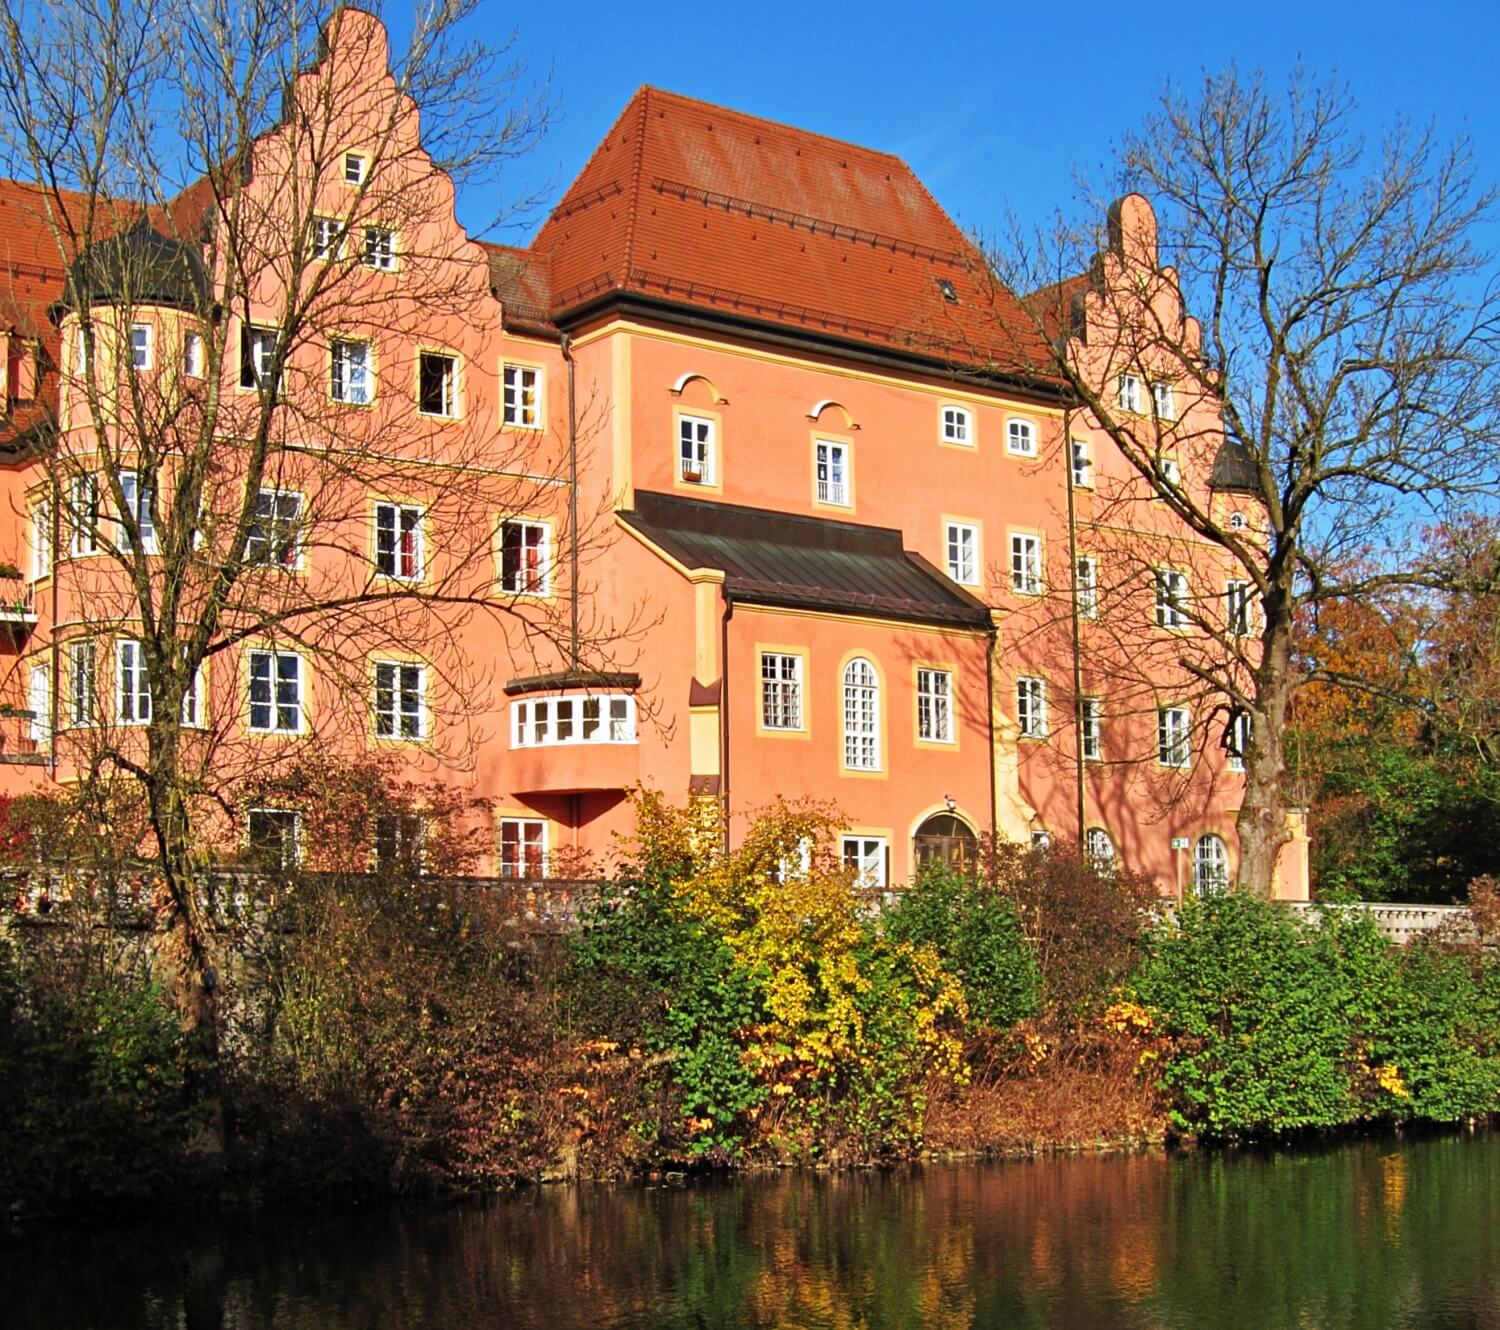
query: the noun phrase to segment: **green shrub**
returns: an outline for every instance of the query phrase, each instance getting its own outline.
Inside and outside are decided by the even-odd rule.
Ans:
[[[932,945],[945,967],[961,984],[972,1022],[1000,1030],[1038,1012],[1040,977],[1035,954],[1024,936],[1013,903],[986,884],[946,866],[929,867],[884,915],[885,933],[893,941]]]

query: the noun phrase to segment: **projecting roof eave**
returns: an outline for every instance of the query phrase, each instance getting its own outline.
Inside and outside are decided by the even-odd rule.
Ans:
[[[983,631],[992,628],[988,607],[919,556],[903,548],[901,531],[638,491],[635,509],[617,513],[619,519],[682,569],[712,568],[724,573],[723,595],[731,603],[806,610]]]
[[[730,312],[614,287],[592,295],[549,316],[551,326],[567,332],[609,313],[660,318],[681,327],[723,335],[738,336],[798,351],[828,354],[886,369],[937,374],[953,381],[987,389],[1006,388],[1050,401],[1065,402],[1069,399],[1062,383],[1041,374],[964,364],[942,354],[892,346],[886,347],[872,341]]]

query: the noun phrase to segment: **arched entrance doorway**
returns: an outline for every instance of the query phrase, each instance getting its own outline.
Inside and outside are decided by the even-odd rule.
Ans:
[[[932,864],[944,864],[959,869],[967,869],[975,863],[977,856],[977,841],[974,831],[963,819],[952,813],[939,813],[931,816],[921,823],[914,836],[915,861],[918,871]]]

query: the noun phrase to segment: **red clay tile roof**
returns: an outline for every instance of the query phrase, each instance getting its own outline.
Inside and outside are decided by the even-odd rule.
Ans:
[[[538,234],[529,251],[548,271],[554,317],[610,292],[633,292],[874,345],[977,365],[1019,369],[1046,363],[1029,318],[1009,293],[997,290],[978,252],[901,159],[645,86],[636,94]]]

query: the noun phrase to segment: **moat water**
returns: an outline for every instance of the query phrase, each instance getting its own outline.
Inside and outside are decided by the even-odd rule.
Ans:
[[[182,1227],[33,1228],[20,1243],[0,1247],[0,1325],[13,1330],[411,1330],[742,1327],[966,1327],[1167,1328],[1188,1330],[1500,1327],[1500,1134],[1361,1141],[1327,1149],[1067,1159],[830,1176],[797,1174],[657,1186],[550,1188],[465,1206],[392,1207],[317,1215],[267,1215]]]

